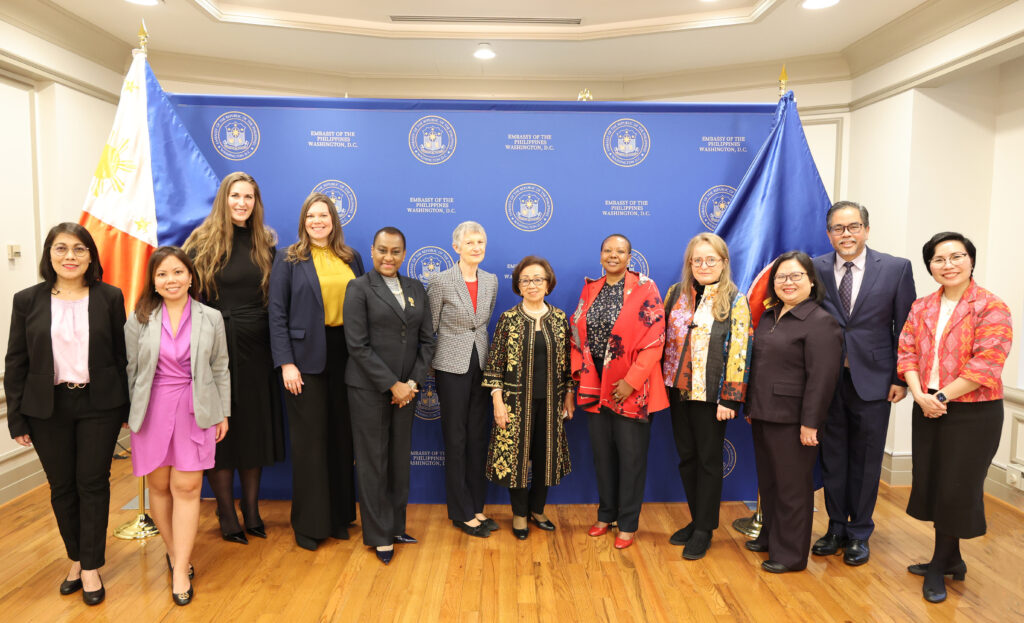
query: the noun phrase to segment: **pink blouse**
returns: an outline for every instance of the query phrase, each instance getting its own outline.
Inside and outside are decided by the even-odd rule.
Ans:
[[[51,295],[51,337],[54,365],[54,384],[67,383],[90,383],[88,364],[89,338],[88,295],[80,300],[62,300]]]

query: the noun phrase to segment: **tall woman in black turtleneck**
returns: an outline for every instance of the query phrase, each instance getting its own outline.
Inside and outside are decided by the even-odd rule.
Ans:
[[[217,447],[215,467],[205,473],[217,499],[220,527],[224,540],[244,544],[248,542],[245,532],[265,539],[266,531],[257,506],[262,467],[284,459],[283,428],[278,384],[275,376],[270,350],[267,304],[269,277],[275,253],[276,234],[264,224],[264,210],[257,182],[245,172],[234,172],[225,177],[220,186],[210,213],[201,225],[192,232],[184,246],[194,262],[199,283],[199,293],[203,301],[223,314],[227,335],[232,385],[232,430]],[[239,524],[234,505],[233,483],[235,470],[239,472],[242,488],[241,508],[245,528]]]

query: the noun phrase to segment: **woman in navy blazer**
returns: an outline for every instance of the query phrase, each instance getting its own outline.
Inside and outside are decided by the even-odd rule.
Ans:
[[[329,196],[314,192],[304,201],[300,215],[297,242],[278,255],[271,273],[268,306],[273,362],[281,371],[291,439],[293,475],[293,498],[291,521],[297,545],[312,551],[327,537],[348,539],[348,526],[355,520],[352,435],[347,392],[344,376],[348,357],[342,313],[345,293],[350,281],[364,272],[360,254],[345,243],[336,208]]]
[[[118,288],[101,283],[102,270],[96,245],[87,229],[68,221],[52,228],[45,239],[39,272],[44,281],[15,294],[5,366],[4,386],[11,437],[22,446],[35,446],[51,489],[51,503],[71,566],[59,592],[65,596],[84,588],[83,600],[91,606],[103,601],[105,593],[98,571],[105,561],[105,543],[110,497],[109,471],[116,439],[128,413],[125,342],[123,332],[125,312],[123,295]],[[76,330],[83,306],[87,320],[87,336]],[[56,329],[62,334],[55,346],[52,336]]]

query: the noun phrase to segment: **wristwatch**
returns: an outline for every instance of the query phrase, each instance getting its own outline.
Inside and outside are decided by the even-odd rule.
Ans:
[[[941,403],[945,404],[948,400],[948,399],[943,392],[940,391],[935,394],[936,399]]]
[[[408,381],[407,379],[407,383],[411,388],[411,389],[415,390],[419,387],[418,386],[415,380],[409,379]]]

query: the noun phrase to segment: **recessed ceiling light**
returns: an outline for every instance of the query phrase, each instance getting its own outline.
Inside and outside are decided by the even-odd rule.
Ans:
[[[138,5],[149,6],[154,6],[158,5],[160,0],[126,0],[127,2]]]
[[[827,8],[838,4],[839,0],[804,0],[802,7],[811,10]]]
[[[472,55],[479,60],[489,60],[495,58],[496,55],[494,51],[488,43],[480,43]]]

